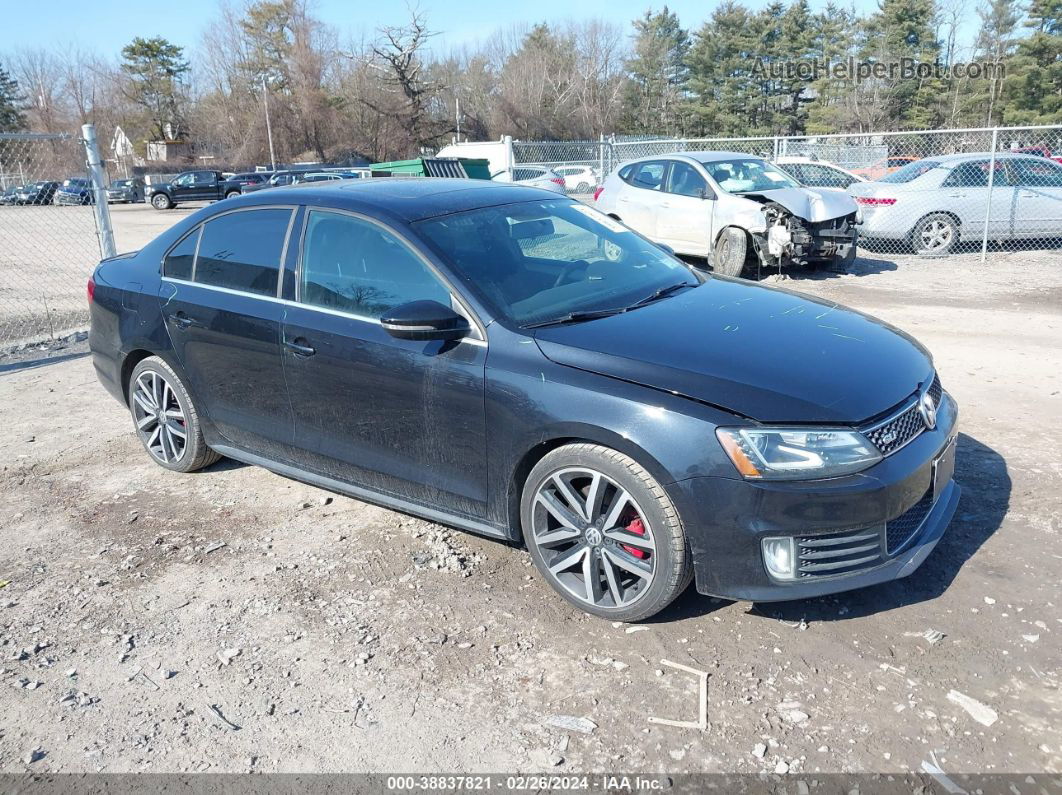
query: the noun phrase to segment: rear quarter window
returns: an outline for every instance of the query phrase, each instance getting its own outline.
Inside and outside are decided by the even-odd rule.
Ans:
[[[164,258],[163,267],[163,275],[170,278],[186,280],[191,280],[196,249],[202,227],[197,227],[174,246]]]
[[[285,239],[293,211],[289,209],[260,209],[228,213],[214,218],[204,224],[195,265],[195,282],[262,295],[276,295],[279,272]]]
[[[910,163],[896,171],[881,178],[877,181],[887,183],[908,183],[941,165],[938,161],[924,160],[910,162]]]

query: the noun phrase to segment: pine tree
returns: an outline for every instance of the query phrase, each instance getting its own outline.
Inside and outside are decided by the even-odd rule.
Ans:
[[[0,132],[11,132],[25,129],[25,118],[21,109],[21,99],[17,81],[8,74],[0,64]]]
[[[1007,71],[1000,100],[1003,122],[1008,125],[1051,124],[1062,122],[1062,0],[1032,0],[1028,9],[1025,27],[1031,30],[1031,34],[1018,42],[1014,56],[1007,63]]]
[[[180,138],[182,121],[181,104],[183,98],[182,85],[183,76],[190,70],[190,65],[183,57],[183,49],[161,37],[146,39],[137,36],[131,43],[123,48],[121,68],[128,78],[127,96],[135,104],[143,108],[152,136],[157,139]]]
[[[988,0],[978,11],[981,27],[976,43],[976,51],[980,59],[995,66],[1001,64],[1005,66],[1014,52],[1019,24],[1022,20],[1022,13],[1017,0]],[[978,105],[984,107],[983,123],[991,125],[999,122],[996,106],[1003,83],[1002,76],[994,74],[988,79],[970,87]]]
[[[665,6],[659,13],[646,12],[643,17],[634,21],[633,54],[626,64],[628,80],[623,99],[624,108],[623,117],[625,130],[632,133],[675,134],[680,132],[680,105],[685,95],[689,73],[685,60],[690,46],[689,34],[681,25],[677,16]]]

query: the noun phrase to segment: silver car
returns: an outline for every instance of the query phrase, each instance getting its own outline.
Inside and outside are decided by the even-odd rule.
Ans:
[[[897,241],[923,255],[943,255],[955,250],[963,240],[981,240],[988,214],[988,236],[991,241],[1062,237],[1062,166],[1049,159],[1023,154],[997,153],[990,187],[991,153],[973,153],[926,158],[913,162],[875,181],[854,183],[847,189],[860,207],[862,222],[859,228],[862,238],[874,241]]]
[[[804,188],[790,176],[762,158],[734,152],[693,152],[644,158],[626,163],[607,178],[596,196],[597,208],[652,240],[665,245],[680,254],[707,258],[715,271],[737,276],[749,265],[760,264],[766,267],[830,265],[843,268],[854,260],[856,247],[856,203],[845,193]]]
[[[556,193],[565,194],[565,182],[563,178],[549,168],[540,166],[520,165],[514,167],[511,181],[506,171],[491,177],[495,181],[511,182],[525,186],[542,188]]]

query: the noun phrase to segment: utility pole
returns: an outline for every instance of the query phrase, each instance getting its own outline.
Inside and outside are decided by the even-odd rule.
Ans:
[[[460,104],[459,97],[455,97],[455,107],[456,129],[456,142],[460,142],[461,130],[461,123]]]
[[[268,102],[268,88],[265,74],[262,78],[264,106],[270,157],[271,169],[276,172],[276,163],[273,139],[272,134]]]

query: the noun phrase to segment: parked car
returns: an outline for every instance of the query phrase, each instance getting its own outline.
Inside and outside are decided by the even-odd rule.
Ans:
[[[594,196],[599,209],[649,238],[680,254],[708,258],[714,271],[735,276],[757,262],[768,268],[794,265],[827,265],[842,267],[854,261],[856,246],[856,205],[846,194],[802,188],[792,177],[760,157],[730,152],[694,152],[644,158],[626,163],[606,179]]]
[[[866,181],[864,177],[834,164],[807,157],[787,156],[776,158],[773,163],[790,175],[805,187],[827,190],[845,191],[848,186],[856,182]]]
[[[329,171],[320,171],[316,172],[294,172],[293,177],[292,184],[296,184],[335,181],[360,178],[360,174],[351,172]]]
[[[892,173],[919,159],[920,158],[913,156],[898,155],[888,157],[871,165],[872,166],[852,169],[852,172],[862,177],[867,180],[875,180]]]
[[[20,188],[17,193],[16,203],[20,205],[43,205],[52,204],[60,184],[55,181],[39,181],[34,183],[30,183]]]
[[[1016,154],[1026,154],[1035,155],[1050,159],[1062,163],[1062,155],[1053,154],[1049,147],[1042,145],[1035,145],[1015,148],[1010,151]]]
[[[865,238],[880,241],[901,241],[921,255],[942,255],[954,251],[963,239],[980,240],[985,232],[985,220],[991,206],[988,234],[991,240],[1031,239],[1062,236],[1062,165],[1041,157],[997,152],[991,190],[989,184],[990,153],[943,156],[920,160],[875,182],[855,183],[847,189],[861,208],[860,234]]]
[[[168,183],[152,184],[149,190],[149,201],[155,209],[162,210],[170,209],[182,202],[191,201],[216,201],[241,195],[241,186],[238,182],[224,179],[222,172],[207,170],[197,170],[180,173]]]
[[[507,172],[492,176],[494,182],[516,183],[532,187],[540,188],[561,194],[565,194],[565,180],[556,173],[547,167],[539,166],[526,166],[522,165],[514,167],[511,180]]]
[[[164,469],[190,473],[226,456],[322,487],[452,526],[526,545],[544,580],[578,608],[610,620],[635,621],[659,612],[694,580],[700,593],[759,602],[820,596],[905,577],[916,569],[939,541],[956,508],[960,489],[953,479],[957,409],[922,345],[885,323],[818,299],[696,270],[590,206],[522,186],[440,178],[419,180],[362,180],[273,190],[205,208],[179,221],[138,253],[104,260],[89,281],[92,361],[102,384],[131,411],[133,427],[149,456]]]
[[[25,186],[9,186],[0,193],[0,205],[12,205],[17,204],[17,194]]]
[[[563,179],[565,188],[567,192],[582,194],[590,193],[600,183],[600,178],[596,169],[590,166],[582,165],[567,165],[554,167],[553,171]]]
[[[108,203],[118,202],[127,203],[139,203],[144,201],[145,195],[145,189],[143,181],[138,178],[126,178],[112,181],[111,185],[107,190],[107,199]]]
[[[274,172],[244,172],[235,174],[227,180],[238,185],[241,193],[250,193],[268,186],[269,179],[273,176]]]
[[[91,181],[85,178],[69,178],[63,182],[54,195],[54,205],[87,205],[95,203],[94,190]]]

